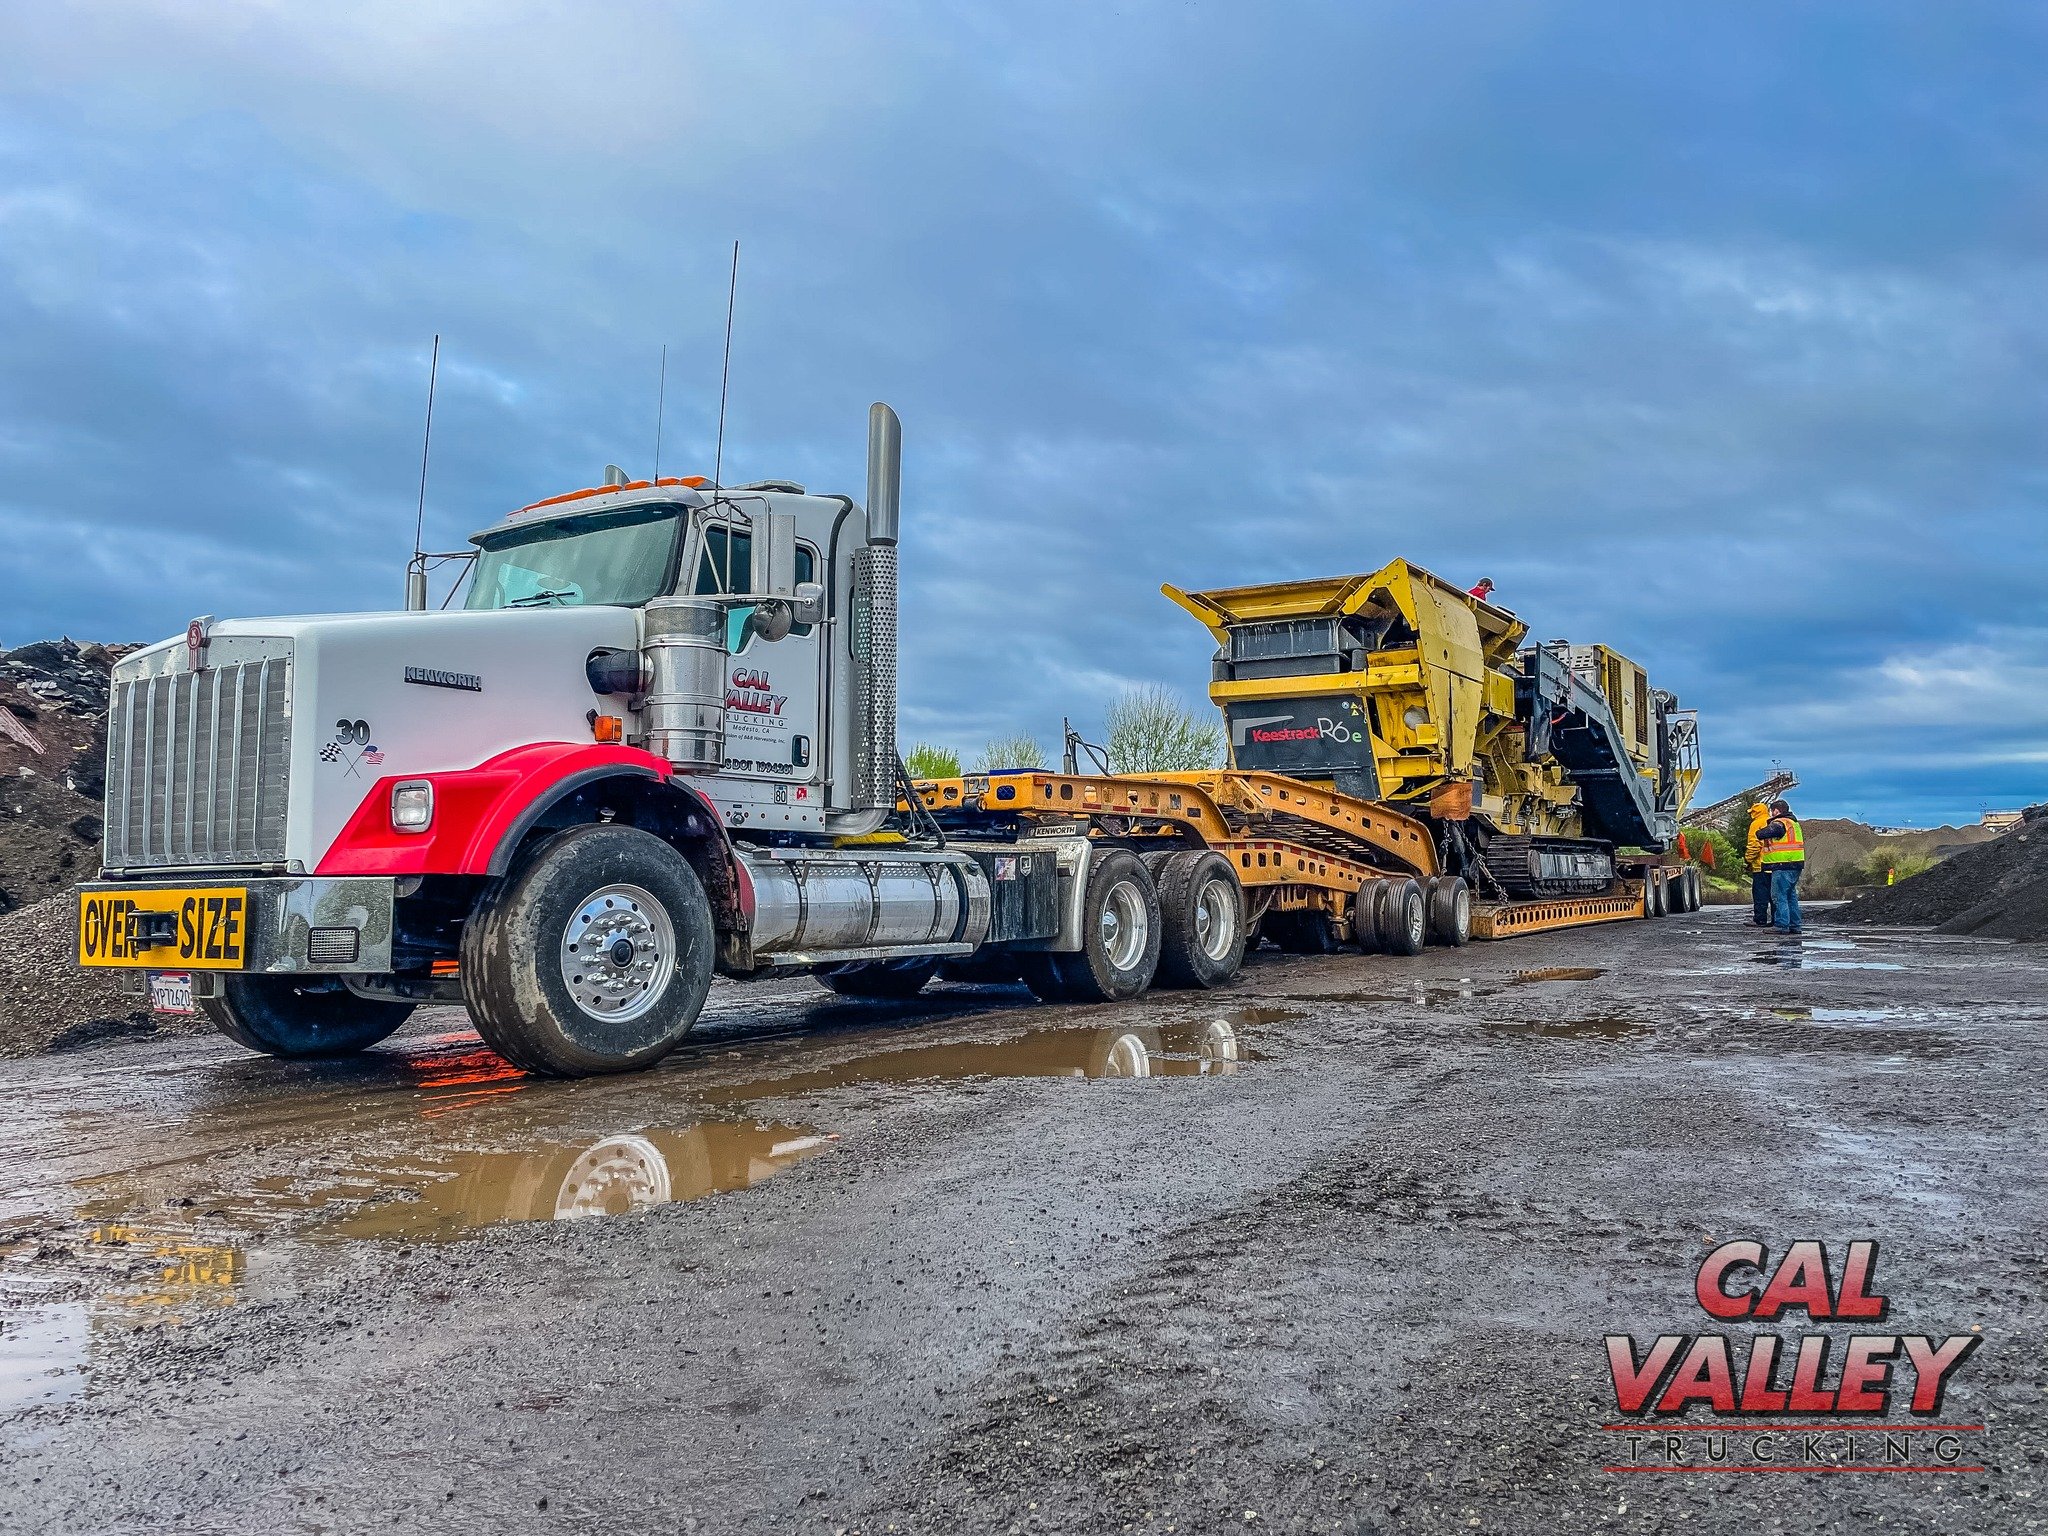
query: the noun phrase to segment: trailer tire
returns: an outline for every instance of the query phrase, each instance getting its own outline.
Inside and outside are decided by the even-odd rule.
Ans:
[[[221,1033],[248,1049],[283,1058],[319,1058],[355,1054],[385,1039],[400,1027],[415,1009],[413,1003],[366,999],[349,992],[338,979],[256,975],[224,976],[220,996],[199,999],[200,1009]]]
[[[1429,936],[1436,943],[1451,947],[1463,947],[1471,941],[1472,901],[1470,887],[1460,877],[1444,875],[1432,878],[1428,890]]]
[[[1160,961],[1162,920],[1158,892],[1139,857],[1119,848],[1094,860],[1082,899],[1081,929],[1082,949],[1071,953],[1029,952],[1018,956],[1026,981],[1035,995],[1048,1002],[1113,1002],[1139,995],[1151,984]]]
[[[814,974],[823,985],[841,996],[862,999],[906,999],[917,995],[937,975],[939,959],[906,958],[902,959],[847,962],[818,968]]]
[[[1664,885],[1656,876],[1654,869],[1644,871],[1644,902],[1646,919],[1658,919],[1665,915],[1666,897]]]
[[[1239,974],[1245,951],[1244,899],[1236,873],[1225,858],[1209,850],[1180,850],[1154,863],[1149,855],[1146,861],[1157,891],[1162,923],[1157,979],[1162,985],[1206,989],[1221,985]]]
[[[1376,878],[1367,880],[1353,896],[1349,917],[1352,943],[1362,952],[1370,954],[1378,950],[1378,907],[1382,888],[1387,882]]]
[[[1412,957],[1421,953],[1426,944],[1428,923],[1427,906],[1421,886],[1416,880],[1409,878],[1384,881],[1389,888],[1378,909],[1376,930],[1380,949],[1385,953]]]
[[[1687,912],[1698,912],[1704,904],[1704,878],[1697,866],[1687,870],[1686,889]]]
[[[645,1068],[671,1052],[695,1023],[709,987],[716,939],[708,900],[697,874],[675,849],[650,833],[626,826],[582,825],[555,834],[534,848],[510,875],[492,884],[463,927],[460,973],[466,1002],[484,1043],[530,1074],[577,1077]],[[593,924],[611,935],[581,954]]]

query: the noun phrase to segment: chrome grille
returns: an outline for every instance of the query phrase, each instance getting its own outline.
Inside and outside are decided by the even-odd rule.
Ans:
[[[286,836],[285,822],[291,723],[289,657],[273,657],[167,675],[114,682],[108,722],[107,809],[104,858],[108,868],[253,865],[283,862]]]

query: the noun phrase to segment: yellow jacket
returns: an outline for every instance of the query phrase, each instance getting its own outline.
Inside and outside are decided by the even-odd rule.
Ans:
[[[1767,804],[1757,803],[1750,806],[1744,859],[1746,867],[1753,874],[1761,871],[1763,866],[1764,845],[1759,841],[1758,832],[1770,820]]]

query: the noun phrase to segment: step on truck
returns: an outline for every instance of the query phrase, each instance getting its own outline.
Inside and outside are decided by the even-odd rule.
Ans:
[[[472,537],[460,608],[429,609],[423,566],[414,562],[402,612],[191,622],[183,636],[123,657],[112,676],[103,872],[79,892],[78,962],[118,970],[160,1010],[201,1012],[244,1047],[286,1057],[347,1054],[375,1045],[425,1002],[462,1002],[488,1045],[533,1073],[575,1076],[647,1067],[673,1049],[696,1021],[714,972],[741,979],[808,970],[847,996],[907,997],[938,973],[1021,978],[1047,999],[1114,1002],[1159,983],[1212,987],[1234,977],[1255,931],[1309,951],[1342,940],[1411,954],[1431,937],[1459,944],[1486,921],[1467,879],[1445,868],[1427,823],[1394,806],[1261,772],[1125,777],[1025,773],[911,786],[895,753],[900,425],[879,403],[871,410],[866,505],[783,481],[721,487],[692,476],[638,482],[609,469],[604,483],[524,507]]]

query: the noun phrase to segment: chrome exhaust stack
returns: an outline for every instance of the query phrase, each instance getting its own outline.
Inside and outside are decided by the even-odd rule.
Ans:
[[[887,404],[878,402],[871,406],[869,426],[867,544],[854,558],[851,648],[855,666],[854,759],[853,807],[858,811],[888,811],[896,806],[897,547],[900,520],[901,428],[898,416]]]

